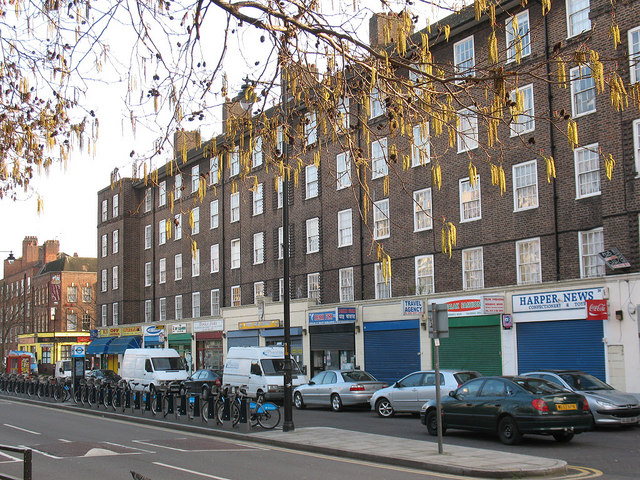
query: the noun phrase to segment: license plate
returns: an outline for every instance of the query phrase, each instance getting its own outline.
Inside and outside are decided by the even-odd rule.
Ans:
[[[638,417],[624,417],[620,419],[622,424],[626,424],[637,423],[638,421]]]
[[[577,410],[577,404],[573,403],[575,404],[558,404],[556,405],[556,409],[561,411],[572,410]]]

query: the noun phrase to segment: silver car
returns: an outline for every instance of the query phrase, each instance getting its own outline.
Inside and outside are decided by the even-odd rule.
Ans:
[[[335,411],[340,411],[343,406],[367,404],[371,396],[375,391],[388,386],[385,382],[378,381],[365,371],[357,370],[327,370],[315,375],[308,384],[299,386],[294,390],[293,399],[296,408],[301,409],[308,405],[329,406]]]
[[[595,423],[599,425],[609,425],[616,424],[631,425],[638,424],[640,420],[640,404],[636,396],[619,391],[597,378],[582,371],[576,370],[539,370],[523,374],[523,376],[532,376],[545,379],[572,391],[579,393],[586,397]]]
[[[380,417],[389,417],[398,412],[407,413],[420,413],[421,406],[427,401],[436,397],[435,370],[413,372],[399,380],[389,387],[379,390],[372,395],[370,402],[371,408],[377,412]],[[457,389],[460,385],[468,380],[481,376],[478,372],[472,371],[440,370],[440,377],[441,393],[444,398],[451,391]]]

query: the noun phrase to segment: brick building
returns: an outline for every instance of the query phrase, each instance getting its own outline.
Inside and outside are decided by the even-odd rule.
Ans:
[[[539,3],[504,2],[505,13],[497,13],[500,65],[519,74],[519,83],[509,98],[521,97],[525,110],[508,124],[498,125],[500,143],[492,149],[482,145],[487,132],[468,105],[457,108],[460,127],[452,146],[446,135],[430,137],[428,117],[403,136],[390,132],[384,101],[356,96],[342,103],[346,126],[354,130],[357,148],[373,159],[370,170],[347,157],[342,142],[318,133],[318,119],[301,104],[296,104],[295,140],[285,148],[280,130],[271,138],[263,138],[252,151],[231,151],[211,157],[211,143],[200,145],[197,136],[182,133],[176,139],[176,156],[146,179],[123,179],[98,192],[98,301],[101,326],[186,323],[192,335],[191,350],[199,350],[197,333],[207,333],[204,323],[212,321],[211,348],[244,344],[268,344],[273,336],[261,323],[243,323],[236,312],[244,310],[250,319],[272,315],[283,293],[282,206],[284,196],[289,201],[291,299],[306,300],[294,324],[303,362],[314,371],[331,366],[358,365],[388,381],[431,363],[431,347],[420,315],[426,302],[449,303],[451,337],[442,343],[443,365],[495,373],[514,373],[540,367],[581,367],[625,389],[640,390],[640,381],[631,374],[640,364],[637,309],[640,260],[639,241],[640,116],[637,109],[612,110],[608,93],[598,93],[589,65],[569,60],[583,46],[617,59],[616,71],[627,85],[640,81],[640,2],[617,3],[615,15],[623,41],[616,51],[609,35],[611,2],[566,0],[544,17]],[[448,73],[488,65],[489,18],[475,19],[472,7],[432,25],[430,40],[434,61]],[[284,195],[267,156],[286,150],[303,164],[293,187]],[[457,225],[458,241],[450,257],[441,253],[441,217]],[[506,181],[504,195],[491,181],[491,157],[500,150]],[[539,78],[554,78],[557,55],[566,56],[568,88],[559,88]],[[597,254],[616,247],[629,262],[627,267],[609,270]],[[370,24],[371,44],[379,43],[390,15],[374,15]],[[376,241],[392,256],[393,274],[386,282],[376,251]],[[606,301],[606,319],[590,320],[587,309],[591,301]],[[568,118],[578,123],[580,142],[573,150],[566,137]],[[225,106],[224,119],[246,115],[234,101]],[[604,158],[610,152],[617,161],[611,180],[606,179]],[[442,189],[432,185],[432,165],[442,164]],[[542,154],[554,157],[557,179],[547,179],[547,165]],[[517,17],[520,63],[515,62],[513,16]],[[478,165],[478,182],[470,180],[469,161]],[[484,96],[484,87],[469,90],[476,102]],[[424,302],[416,312],[407,307],[416,298]],[[437,26],[450,25],[448,42]],[[405,170],[398,158],[406,156],[412,164]],[[225,135],[214,140],[224,147]],[[277,118],[276,107],[266,114]],[[364,135],[363,121],[372,133]]]

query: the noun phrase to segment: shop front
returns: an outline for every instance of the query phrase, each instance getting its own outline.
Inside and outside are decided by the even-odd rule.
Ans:
[[[303,334],[302,327],[290,327],[291,351],[291,356],[299,365],[303,365],[303,340],[302,338]],[[284,346],[284,328],[266,328],[261,331],[261,335],[265,341],[265,346]]]
[[[195,335],[196,345],[196,370],[205,369],[210,369],[222,373],[224,364],[223,343],[223,319],[215,320],[193,321],[193,331]]]
[[[595,288],[528,293],[512,297],[513,318],[516,337],[517,359],[517,372],[521,373],[541,369],[576,369],[583,370],[605,381],[607,380],[605,345],[603,341],[606,335],[608,320],[608,307],[603,287]]]
[[[168,328],[170,333],[167,338],[168,347],[176,350],[182,358],[187,368],[189,375],[193,373],[195,368],[192,357],[192,336],[190,332],[188,332],[188,327],[186,323],[181,323],[177,324],[171,324]]]
[[[154,324],[152,325],[147,325],[142,327],[143,341],[142,348],[164,348],[165,344],[165,325],[160,325]]]
[[[34,354],[37,362],[40,365],[54,364],[59,360],[67,360],[71,358],[71,349],[73,345],[88,345],[91,340],[89,332],[43,332],[43,333],[19,335],[18,338],[19,349]]]
[[[311,377],[324,370],[337,369],[350,369],[355,368],[355,308],[349,307],[325,311],[308,313],[308,318],[311,354]]]

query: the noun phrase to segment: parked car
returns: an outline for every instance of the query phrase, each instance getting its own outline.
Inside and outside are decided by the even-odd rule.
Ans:
[[[631,425],[640,423],[640,403],[636,395],[621,392],[594,376],[579,370],[540,370],[522,374],[526,376],[533,376],[545,379],[571,391],[584,395],[588,400],[595,425],[609,425],[613,424],[624,425]]]
[[[184,385],[188,388],[191,393],[196,393],[201,394],[204,399],[208,398],[210,392],[221,385],[222,376],[210,369],[202,369],[197,371],[191,376],[184,381]]]
[[[120,380],[122,378],[117,373],[112,370],[108,369],[96,369],[94,370],[90,370],[85,373],[85,378],[90,379],[88,378],[100,379],[104,381],[110,382],[114,383]]]
[[[335,411],[340,411],[345,405],[363,405],[368,403],[371,396],[378,389],[388,387],[387,383],[376,380],[373,376],[363,370],[330,370],[321,372],[312,378],[308,384],[298,386],[294,391],[294,403],[297,409],[301,409],[309,405],[329,406]]]
[[[591,428],[591,416],[588,402],[584,396],[565,389],[556,384],[540,378],[519,376],[513,377],[494,377],[476,378],[465,383],[442,400],[442,433],[451,428],[492,432],[496,432],[504,444],[511,445],[519,443],[523,434],[534,434],[551,435],[559,442],[569,442],[574,435],[587,431]],[[437,416],[436,401],[430,400],[421,408],[421,422],[427,426],[428,432],[432,435],[437,435]]]
[[[377,412],[380,417],[389,417],[397,413],[419,413],[422,406],[428,399],[435,399],[436,395],[435,370],[413,372],[388,387],[375,391],[370,400],[371,408]],[[447,396],[448,392],[457,388],[466,381],[481,376],[479,372],[471,371],[440,370],[441,396]]]

